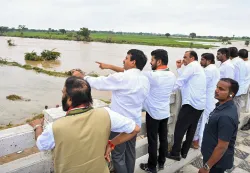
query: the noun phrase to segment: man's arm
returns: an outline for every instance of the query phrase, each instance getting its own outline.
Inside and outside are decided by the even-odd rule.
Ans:
[[[218,139],[218,143],[213,152],[211,156],[207,162],[206,164],[208,165],[210,169],[222,158],[228,147],[229,143],[230,142],[228,142]],[[203,168],[201,168],[199,172],[200,173],[202,173],[209,172]]]
[[[121,144],[133,138],[136,134],[140,132],[140,127],[137,125],[136,125],[134,121],[121,115],[118,113],[111,110],[110,108],[106,107],[105,108],[108,112],[110,116],[111,124],[111,131],[121,133],[111,140],[110,140],[110,144],[109,143],[106,148],[105,157],[108,161],[110,160],[109,157],[110,153],[113,149],[111,145],[112,143],[113,147],[120,144]]]
[[[127,83],[123,81],[124,77],[124,74],[122,73],[115,73],[110,75],[106,77],[105,76],[95,77],[85,76],[84,79],[88,82],[91,87],[96,89],[99,90],[112,91],[122,89],[126,87],[127,85]]]
[[[188,66],[182,71],[181,75],[180,72],[180,70],[183,70],[179,68],[177,70],[180,75],[177,79],[173,89],[173,91],[175,91],[183,86],[189,79],[192,75],[193,74],[193,70],[192,67]]]
[[[35,139],[36,141],[38,137],[42,134],[43,130],[43,124],[44,120],[42,117],[41,119],[37,119],[33,121],[32,121],[28,124],[30,125],[34,128],[36,129],[34,129],[35,133]]]
[[[54,136],[53,135],[52,124],[51,122],[43,132],[43,130],[42,126],[38,126],[40,127],[36,128],[35,133],[36,144],[39,150],[42,151],[50,150],[54,148],[55,146]],[[35,120],[30,123],[31,126],[34,127],[37,125],[43,125],[43,119],[37,119],[39,120]]]
[[[96,61],[97,64],[99,64],[99,67],[102,69],[108,69],[112,70],[116,72],[124,72],[124,68],[116,66],[110,64],[106,64],[101,62]]]

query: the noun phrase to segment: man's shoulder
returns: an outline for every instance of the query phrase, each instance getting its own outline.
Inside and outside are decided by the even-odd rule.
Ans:
[[[236,120],[238,117],[237,110],[237,106],[236,108],[235,104],[232,104],[224,108],[221,112],[221,117],[227,117],[231,119]]]

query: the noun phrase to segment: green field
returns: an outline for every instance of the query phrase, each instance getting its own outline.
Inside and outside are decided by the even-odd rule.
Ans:
[[[168,38],[164,36],[136,35],[107,34],[99,33],[91,33],[90,37],[90,41],[99,42],[113,43],[126,44],[138,44],[142,45],[163,46],[173,47],[192,48],[203,48],[207,49],[215,46],[210,45],[206,45],[197,43],[195,42],[219,42],[218,40],[204,39],[195,38],[195,39],[188,38],[170,37]],[[29,38],[53,39],[66,40],[76,40],[76,36],[75,38],[76,33],[70,32],[64,34],[56,32],[51,33],[43,32],[24,32],[22,36],[22,37]],[[21,36],[20,32],[8,32],[3,35],[7,36],[16,37],[21,37]],[[179,42],[181,41],[190,41],[188,42]],[[192,44],[189,43],[192,42]]]

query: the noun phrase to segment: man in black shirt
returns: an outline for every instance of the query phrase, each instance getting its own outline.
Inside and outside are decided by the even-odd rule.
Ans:
[[[209,120],[205,127],[202,145],[201,150],[203,157],[204,166],[199,171],[199,173],[223,173],[226,169],[230,169],[233,167],[234,155],[234,149],[238,127],[239,120],[238,117],[237,109],[233,101],[233,99],[238,92],[239,86],[236,81],[229,78],[222,78],[218,83],[215,92],[215,98],[219,101],[216,105],[216,107],[210,115]]]

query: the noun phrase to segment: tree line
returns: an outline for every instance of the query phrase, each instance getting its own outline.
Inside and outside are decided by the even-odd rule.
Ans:
[[[8,32],[13,32],[15,31],[20,32],[20,36],[22,37],[24,32],[28,31],[33,32],[47,32],[48,34],[57,33],[65,34],[68,33],[75,33],[76,40],[80,41],[83,36],[83,38],[86,42],[87,41],[90,39],[90,34],[92,33],[117,34],[124,35],[122,34],[141,35],[150,35],[165,36],[168,38],[172,36],[176,37],[180,36],[181,37],[188,37],[193,39],[196,38],[202,38],[217,39],[223,43],[228,44],[232,43],[229,41],[233,39],[242,39],[246,40],[245,43],[245,45],[249,46],[249,41],[250,37],[245,36],[241,37],[237,37],[237,38],[233,35],[233,37],[213,36],[199,36],[194,32],[193,32],[188,35],[181,35],[175,34],[171,35],[170,33],[162,34],[153,33],[133,32],[124,32],[118,31],[120,32],[108,31],[103,31],[89,30],[88,28],[84,27],[81,28],[77,31],[73,30],[59,29],[48,28],[47,30],[37,29],[30,29],[25,26],[27,25],[18,25],[18,27],[17,28],[11,27],[13,28],[10,28],[6,26],[0,26],[0,35],[4,35],[2,34]]]

